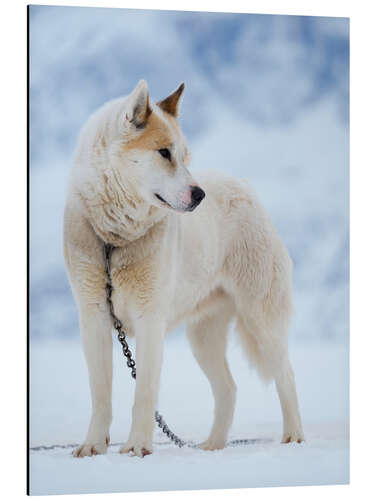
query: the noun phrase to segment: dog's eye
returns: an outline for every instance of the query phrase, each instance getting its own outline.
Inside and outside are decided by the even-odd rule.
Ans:
[[[160,155],[170,161],[171,159],[171,155],[169,149],[165,148],[161,148],[163,149],[159,149],[158,151]]]

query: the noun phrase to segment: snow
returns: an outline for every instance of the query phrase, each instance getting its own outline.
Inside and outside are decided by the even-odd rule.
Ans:
[[[70,449],[30,452],[31,494],[42,494],[174,490],[299,485],[346,484],[349,480],[349,440],[348,349],[345,344],[322,341],[294,342],[291,347],[291,358],[295,371],[306,441],[302,444],[281,445],[282,419],[276,391],[273,385],[264,385],[248,365],[233,334],[229,344],[229,364],[238,388],[236,411],[229,439],[246,438],[271,439],[271,442],[227,448],[213,452],[158,444],[167,441],[158,428],[155,432],[153,454],[142,459],[118,453],[119,445],[109,448],[107,455],[74,459]],[[79,341],[55,341],[48,342],[33,342],[30,352],[33,374],[30,398],[30,445],[78,443],[84,438],[90,415],[89,389],[84,357]],[[186,339],[179,331],[166,338],[160,397],[158,407],[173,431],[185,439],[200,442],[207,437],[213,415],[213,400],[208,382],[194,360]],[[134,385],[121,354],[120,346],[114,343],[114,367],[113,422],[111,430],[111,443],[125,442],[130,427]]]

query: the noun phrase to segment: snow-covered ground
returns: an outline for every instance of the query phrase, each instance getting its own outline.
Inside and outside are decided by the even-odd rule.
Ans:
[[[349,482],[349,442],[348,349],[344,344],[324,341],[294,342],[291,348],[291,357],[295,370],[306,441],[302,444],[280,445],[282,425],[280,406],[274,386],[261,383],[255,372],[250,369],[233,334],[229,346],[229,363],[238,388],[238,398],[230,439],[245,438],[272,439],[269,443],[235,447],[213,452],[156,444],[167,441],[158,429],[155,433],[153,454],[142,459],[118,453],[118,446],[111,447],[106,455],[80,459],[72,458],[70,449],[30,452],[31,494],[51,494],[250,487],[295,485],[343,484]],[[30,353],[33,370],[30,398],[30,431],[31,445],[77,443],[84,439],[90,414],[90,398],[85,361],[79,341],[55,341],[49,342],[33,342]],[[166,338],[159,409],[173,430],[183,438],[200,442],[207,436],[213,414],[213,400],[207,380],[194,360],[186,339],[180,332]],[[129,432],[134,386],[121,355],[120,347],[114,343],[114,370],[113,421],[110,441],[117,443],[125,441]]]

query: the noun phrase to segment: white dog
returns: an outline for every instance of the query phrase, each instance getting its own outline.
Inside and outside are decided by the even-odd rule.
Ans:
[[[215,417],[209,437],[200,447],[209,451],[225,447],[234,412],[236,389],[226,359],[227,329],[233,317],[247,357],[263,378],[275,380],[284,419],[283,443],[304,440],[293,373],[288,357],[287,334],[292,309],[291,296],[291,261],[285,248],[264,210],[246,183],[211,171],[193,179],[188,169],[189,153],[177,121],[179,101],[184,88],[183,84],[166,99],[155,104],[150,102],[146,82],[141,81],[129,96],[111,101],[92,115],[82,130],[74,162],[65,213],[64,247],[67,270],[79,311],[81,335],[88,366],[92,400],[92,414],[86,440],[73,454],[79,457],[107,452],[112,414],[111,402],[112,382],[112,326],[105,294],[106,278],[102,244],[109,243],[115,247],[112,257],[113,303],[116,314],[136,340],[137,380],[130,435],[121,452],[131,452],[141,457],[152,452],[152,441],[165,334],[182,321],[186,322],[187,333],[194,355],[210,382],[215,400]]]

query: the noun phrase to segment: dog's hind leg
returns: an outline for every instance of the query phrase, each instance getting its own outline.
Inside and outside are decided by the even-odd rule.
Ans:
[[[284,426],[282,441],[282,443],[287,443],[295,441],[301,443],[304,439],[300,414],[299,410],[294,375],[294,373],[290,363],[289,359],[286,359],[281,370],[275,375],[275,381],[280,401],[282,407]]]
[[[236,394],[236,387],[228,367],[226,356],[227,337],[229,324],[234,314],[233,305],[229,298],[224,301],[220,300],[219,307],[197,321],[188,323],[186,331],[193,353],[201,368],[208,378],[210,383],[215,400],[215,412],[213,425],[208,439],[199,446],[203,449],[212,450],[224,448],[226,443],[228,434],[233,418]]]
[[[251,364],[255,366],[260,376],[265,380],[275,380],[283,415],[283,432],[282,443],[288,443],[293,441],[300,442],[304,440],[293,371],[289,360],[288,353],[286,327],[282,321],[276,323],[266,319],[263,306],[256,307],[244,307],[239,310],[238,315],[237,329],[245,351]]]
[[[112,418],[112,348],[111,323],[109,314],[100,310],[98,304],[80,305],[80,327],[82,340],[88,368],[92,403],[92,414],[88,431],[85,441],[81,446],[74,450],[73,455],[77,457],[89,456],[106,453],[109,442],[109,429]]]

